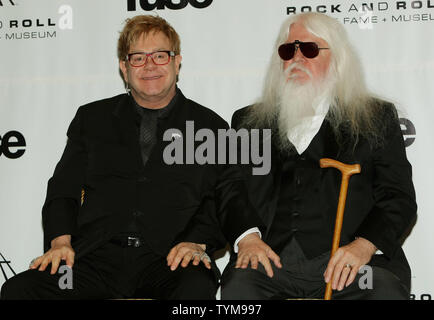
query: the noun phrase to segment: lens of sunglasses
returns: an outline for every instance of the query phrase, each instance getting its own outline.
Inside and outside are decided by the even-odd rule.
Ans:
[[[312,42],[303,42],[299,44],[299,47],[301,51],[306,58],[313,58],[319,55],[319,49],[316,43]]]
[[[298,44],[299,48],[303,55],[307,58],[315,58],[319,53],[319,49],[317,44],[313,42],[299,42]],[[279,56],[284,60],[289,60],[293,58],[295,53],[296,44],[294,43],[286,43],[279,46],[278,51]]]
[[[286,43],[281,45],[280,45],[278,49],[278,53],[282,60],[291,60],[295,53],[295,44],[293,43]]]

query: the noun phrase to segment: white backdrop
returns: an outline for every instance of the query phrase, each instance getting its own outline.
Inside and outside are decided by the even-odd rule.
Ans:
[[[228,121],[235,110],[251,103],[259,96],[265,71],[279,27],[288,14],[309,10],[324,12],[343,22],[363,62],[369,87],[376,93],[395,103],[400,110],[403,131],[408,144],[407,153],[413,168],[418,205],[418,222],[404,245],[413,273],[412,291],[416,299],[429,299],[434,292],[434,259],[431,254],[434,250],[434,237],[432,233],[434,202],[431,192],[434,174],[430,161],[433,151],[431,140],[434,136],[432,102],[434,98],[432,87],[434,70],[434,1],[375,1],[237,0],[8,0],[0,0],[0,177],[0,254],[1,267],[8,278],[12,275],[8,265],[18,272],[25,270],[30,260],[42,253],[41,209],[45,196],[47,183],[62,152],[66,141],[66,130],[76,110],[82,104],[124,92],[118,72],[116,53],[117,38],[126,18],[139,14],[147,14],[146,7],[159,6],[151,12],[166,18],[180,34],[183,58],[179,86],[186,96],[214,110]],[[222,269],[228,259],[226,255],[217,262]],[[168,7],[173,3],[182,9],[163,8],[165,3]],[[4,281],[3,271],[0,275],[0,286]]]

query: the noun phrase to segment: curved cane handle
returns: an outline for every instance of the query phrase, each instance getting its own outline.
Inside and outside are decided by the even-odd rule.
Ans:
[[[320,166],[321,168],[325,168],[332,167],[337,169],[340,170],[343,176],[350,176],[361,172],[361,168],[359,164],[352,164],[352,165],[339,162],[339,161],[327,158],[324,158],[320,159]]]

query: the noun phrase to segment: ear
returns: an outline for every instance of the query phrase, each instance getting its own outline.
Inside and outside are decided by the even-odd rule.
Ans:
[[[176,55],[174,60],[175,60],[176,75],[178,75],[179,74],[180,66],[182,60],[182,56],[180,55]]]
[[[125,82],[128,83],[128,78],[126,62],[124,60],[120,60],[119,63],[119,67],[121,71]]]

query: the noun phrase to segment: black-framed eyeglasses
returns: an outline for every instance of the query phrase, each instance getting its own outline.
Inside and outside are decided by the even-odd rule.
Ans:
[[[291,43],[286,43],[279,46],[278,51],[279,56],[284,60],[289,60],[293,58],[298,48],[300,48],[301,53],[307,58],[311,59],[317,57],[319,54],[320,50],[325,50],[330,48],[319,48],[315,42],[302,42],[298,40],[294,40],[296,41]]]
[[[166,50],[161,50],[163,51],[157,51],[149,53],[143,52],[135,52],[127,54],[126,60],[128,60],[131,66],[136,67],[140,67],[146,64],[147,63],[148,57],[150,57],[155,65],[164,65],[169,63],[171,57],[175,56],[175,52]]]

